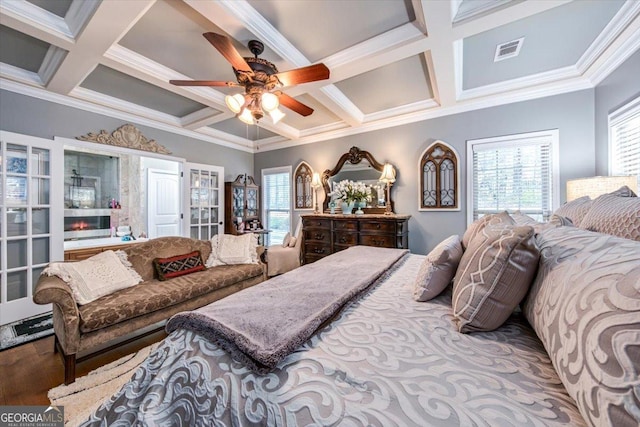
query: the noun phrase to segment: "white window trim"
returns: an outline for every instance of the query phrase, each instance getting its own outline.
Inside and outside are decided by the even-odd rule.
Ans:
[[[608,150],[607,154],[608,158],[608,174],[613,176],[613,159],[612,152],[613,146],[612,127],[627,119],[632,115],[636,114],[640,108],[640,96],[639,96],[608,115]]]
[[[262,224],[267,224],[266,216],[267,214],[267,210],[265,193],[264,188],[265,190],[265,178],[264,180],[265,175],[283,173],[289,172],[289,183],[288,187],[289,191],[289,198],[290,202],[289,206],[290,226],[290,232],[292,232],[291,228],[292,226],[293,213],[293,209],[294,205],[292,197],[292,166],[284,166],[280,167],[276,167],[263,169],[261,171],[261,182],[262,218],[261,217]]]
[[[505,142],[517,139],[542,138],[551,138],[551,160],[552,176],[551,180],[552,188],[552,211],[555,211],[560,205],[560,188],[559,165],[559,129],[551,129],[540,131],[486,138],[471,140],[467,140],[466,165],[466,173],[467,195],[466,199],[467,205],[467,226],[474,222],[473,215],[473,148],[477,145],[482,145],[489,146],[494,145],[497,147],[504,146]]]

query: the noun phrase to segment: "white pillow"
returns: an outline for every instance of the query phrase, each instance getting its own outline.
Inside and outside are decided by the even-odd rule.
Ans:
[[[222,265],[245,264],[258,264],[258,258],[256,250],[258,245],[258,236],[253,233],[238,235],[238,236],[226,234],[214,235],[211,240],[211,253],[206,263],[207,268]]]
[[[290,241],[292,237],[290,233],[291,232],[287,232],[283,240],[282,247],[286,247],[290,246]]]
[[[294,247],[296,246],[297,238],[295,236],[291,236],[289,242],[288,247]]]
[[[50,276],[55,275],[69,285],[76,301],[80,305],[89,303],[101,297],[112,293],[118,290],[133,286],[142,282],[142,278],[132,267],[128,260],[125,252],[108,250],[81,261],[73,262],[52,262],[42,273]]]

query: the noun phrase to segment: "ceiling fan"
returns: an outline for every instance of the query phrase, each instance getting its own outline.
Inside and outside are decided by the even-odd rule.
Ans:
[[[226,96],[225,101],[230,110],[237,114],[239,119],[248,124],[257,123],[264,115],[265,110],[269,114],[275,123],[285,116],[278,108],[280,104],[303,116],[307,116],[313,113],[313,109],[282,92],[280,88],[298,84],[328,79],[330,73],[328,68],[321,63],[283,72],[279,72],[274,64],[264,59],[257,57],[264,51],[264,45],[260,41],[254,40],[249,41],[248,47],[255,57],[242,57],[234,47],[230,39],[224,35],[208,32],[202,35],[231,63],[238,82],[231,82],[207,80],[169,80],[170,83],[179,86],[215,86],[244,87],[246,93]]]

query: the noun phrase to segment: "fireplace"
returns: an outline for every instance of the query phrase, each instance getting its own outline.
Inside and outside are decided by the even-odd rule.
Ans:
[[[72,240],[103,237],[109,237],[111,233],[111,209],[65,209],[64,214],[64,240]]]

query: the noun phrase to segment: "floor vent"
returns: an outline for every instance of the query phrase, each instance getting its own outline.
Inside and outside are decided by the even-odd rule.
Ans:
[[[519,54],[524,38],[519,39],[515,40],[498,45],[495,52],[494,63],[499,61],[517,56]]]

